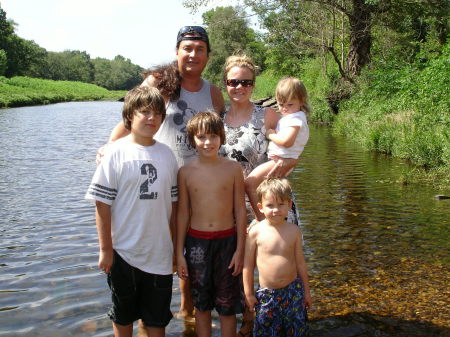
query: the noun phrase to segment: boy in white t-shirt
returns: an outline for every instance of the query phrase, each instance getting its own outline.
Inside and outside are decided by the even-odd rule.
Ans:
[[[96,220],[100,249],[98,266],[108,275],[108,284],[111,290],[113,306],[108,314],[112,321],[115,336],[133,336],[133,321],[141,319],[149,336],[165,336],[165,329],[172,317],[170,306],[172,293],[173,239],[175,232],[175,218],[178,193],[177,188],[177,161],[169,147],[153,139],[165,117],[165,101],[156,88],[141,87],[132,89],[126,96],[122,114],[125,126],[131,131],[130,135],[115,142],[102,160],[95,173],[85,198],[96,202]]]
[[[267,153],[270,160],[256,167],[248,176],[245,181],[246,191],[255,214],[255,217],[260,221],[264,219],[264,215],[258,211],[256,190],[259,185],[274,168],[277,164],[278,158],[290,158],[297,159],[303,151],[306,144],[309,138],[309,130],[305,113],[309,113],[311,109],[308,102],[308,97],[306,89],[304,85],[299,79],[292,77],[286,77],[278,82],[275,93],[279,110],[282,115],[276,126],[276,130],[270,129],[266,129],[266,138],[270,140]]]

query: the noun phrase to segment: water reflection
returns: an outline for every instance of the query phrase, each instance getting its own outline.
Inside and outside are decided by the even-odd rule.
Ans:
[[[311,126],[311,139],[295,172],[291,175],[300,210],[315,306],[310,313],[313,336],[449,336],[448,264],[450,200],[434,200],[435,191],[425,186],[404,186],[393,184],[408,167],[404,163],[385,156],[363,152],[344,139],[335,136],[325,127]],[[95,168],[95,152],[120,118],[121,103],[92,102],[88,103],[68,103],[39,107],[0,110],[0,201],[2,205],[0,209],[0,336],[111,336],[111,325],[105,314],[109,305],[109,295],[104,276],[97,268],[97,244],[93,207],[82,199]],[[173,319],[167,330],[167,336],[194,336],[193,326],[180,319]],[[177,311],[180,303],[178,282],[174,282],[173,312]],[[214,336],[220,335],[216,326]],[[218,326],[216,315],[213,322]]]
[[[305,150],[294,185],[297,192],[305,238],[308,261],[312,276],[311,284],[317,304],[310,317],[317,322],[313,326],[317,335],[329,324],[336,335],[363,336],[376,336],[373,324],[391,336],[410,336],[414,335],[439,336],[450,331],[445,329],[449,322],[448,303],[442,300],[443,294],[448,294],[448,280],[441,275],[448,275],[448,208],[443,208],[432,197],[434,192],[427,187],[413,186],[403,186],[386,182],[396,180],[408,167],[402,162],[376,154],[366,153],[336,137],[323,128],[313,127],[311,142]],[[424,327],[418,325],[415,334],[391,327],[391,333],[379,317],[386,316],[397,319],[395,326],[407,327],[402,321],[418,320],[432,323]],[[347,326],[352,321],[360,323],[353,330],[337,329],[341,325]],[[432,324],[443,328],[429,329]]]

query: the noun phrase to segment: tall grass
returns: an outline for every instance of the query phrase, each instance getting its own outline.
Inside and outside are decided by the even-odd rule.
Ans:
[[[103,100],[114,100],[124,96],[125,91],[112,91],[90,84],[80,82],[62,81],[55,81],[24,77],[16,77],[10,78],[0,77],[0,108],[46,104],[61,102],[72,101]]]
[[[448,44],[442,55],[430,60],[426,63],[420,62],[416,64],[399,68],[395,66],[387,66],[374,70],[367,71],[360,77],[358,90],[351,99],[343,103],[334,124],[336,132],[343,134],[370,150],[390,154],[397,157],[404,158],[421,167],[436,172],[443,183],[450,183],[450,80],[449,76],[450,64],[450,49]]]
[[[277,83],[282,77],[282,75],[278,75],[271,72],[267,71],[256,77],[256,81],[254,89],[252,98],[256,100],[258,99],[265,98],[269,97],[274,98],[275,94],[275,88]]]

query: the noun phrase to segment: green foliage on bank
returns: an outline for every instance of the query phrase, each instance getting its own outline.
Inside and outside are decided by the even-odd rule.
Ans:
[[[116,100],[125,95],[126,91],[110,91],[92,84],[68,81],[57,81],[47,80],[25,77],[18,77],[8,78],[0,76],[0,108],[47,104],[60,102],[77,101],[102,100]]]
[[[304,60],[298,72],[290,75],[300,78],[306,85],[313,111],[309,118],[310,122],[323,122],[331,124],[336,133],[344,135],[351,141],[358,143],[367,150],[384,153],[408,160],[415,165],[400,183],[408,183],[426,180],[439,185],[450,185],[450,45],[446,44],[439,53],[419,53],[416,62],[400,64],[394,61],[385,63],[379,62],[364,70],[352,90],[352,97],[339,103],[339,113],[333,114],[327,101],[327,97],[339,79],[337,70],[332,63],[318,57]],[[257,77],[253,99],[273,97],[276,84],[284,75],[269,69]]]
[[[333,88],[333,78],[338,78],[338,73],[336,68],[332,62],[324,60],[321,58],[314,58],[310,59],[305,59],[303,63],[299,67],[300,71],[296,73],[281,73],[269,68],[256,78],[256,83],[252,99],[256,100],[262,98],[271,97],[275,97],[275,88],[278,81],[285,76],[293,76],[298,78],[303,81],[307,89],[312,110],[309,120],[322,123],[330,123],[334,120],[334,115],[330,110],[329,106],[326,99],[329,93]]]
[[[444,47],[441,55],[423,60],[419,54],[418,61],[412,64],[399,67],[394,64],[385,64],[376,69],[366,70],[358,80],[357,89],[349,100],[343,102],[334,122],[334,127],[337,133],[345,135],[350,139],[360,144],[366,149],[383,153],[406,159],[419,166],[429,170],[433,170],[444,181],[450,183],[450,48],[448,44]]]

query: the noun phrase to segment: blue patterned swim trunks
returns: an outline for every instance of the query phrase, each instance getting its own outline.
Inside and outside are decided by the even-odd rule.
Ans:
[[[256,293],[257,303],[255,307],[256,315],[253,333],[254,337],[297,336],[295,337],[305,336],[307,332],[307,313],[304,302],[304,290],[301,280],[298,278],[284,288],[276,289],[259,288]]]

